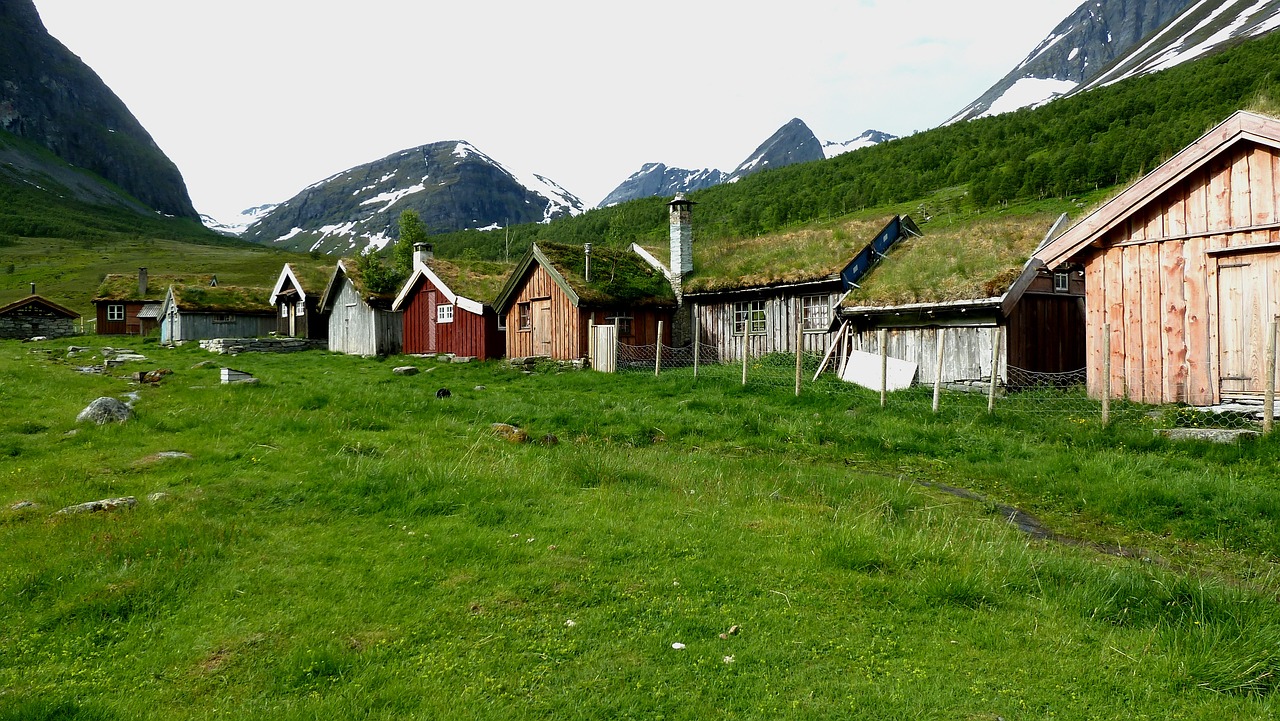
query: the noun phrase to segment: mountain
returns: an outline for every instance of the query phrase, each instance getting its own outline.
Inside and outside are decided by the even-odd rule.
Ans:
[[[381,248],[399,236],[398,219],[402,210],[415,210],[430,233],[491,228],[524,223],[538,223],[583,212],[583,202],[543,176],[519,177],[465,141],[444,141],[404,150],[337,174],[309,186],[293,198],[270,209],[244,232],[243,239],[289,249],[344,253],[363,250],[367,246]]]
[[[1133,76],[1154,72],[1218,52],[1280,26],[1280,0],[1088,0],[1062,21],[1019,65],[967,107],[948,120],[946,124],[1042,105],[1056,98],[1075,94]]]
[[[201,214],[201,221],[204,226],[220,234],[231,237],[241,237],[249,227],[260,220],[277,207],[278,204],[270,203],[242,210],[232,221],[224,221],[205,214]]]
[[[139,211],[193,219],[198,218],[179,170],[161,150],[120,99],[81,60],[46,31],[32,0],[0,0],[0,129],[31,145],[11,140],[0,142],[0,178],[24,182],[92,204],[113,204]],[[32,148],[47,150],[62,164]]]
[[[644,197],[667,196],[699,190],[726,182],[733,182],[761,170],[827,158],[890,140],[896,137],[879,131],[868,130],[856,138],[843,142],[820,142],[804,122],[797,118],[788,122],[766,140],[730,174],[714,169],[691,170],[666,166],[661,163],[647,163],[613,190],[601,201],[600,206],[605,207]]]

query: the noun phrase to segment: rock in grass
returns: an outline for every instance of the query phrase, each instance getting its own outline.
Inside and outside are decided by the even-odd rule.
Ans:
[[[24,500],[15,503],[10,506],[10,510],[14,511],[18,511],[30,508],[34,508],[38,505],[31,501]]]
[[[419,373],[419,369],[414,366],[403,366],[394,368],[392,372],[395,374],[405,376],[411,376]]]
[[[77,417],[76,422],[86,422],[90,421],[100,425],[110,422],[124,422],[130,419],[133,415],[132,411],[125,403],[114,398],[106,397],[100,397],[88,405]]]
[[[512,443],[526,443],[529,439],[527,433],[522,429],[514,425],[503,423],[494,423],[490,426],[497,437]]]
[[[131,495],[126,497],[103,499],[74,505],[63,508],[56,512],[55,515],[67,515],[94,512],[111,511],[120,508],[134,508],[137,504],[137,499]]]

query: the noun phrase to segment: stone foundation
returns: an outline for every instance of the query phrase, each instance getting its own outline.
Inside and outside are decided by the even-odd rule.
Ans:
[[[252,352],[269,353],[286,353],[317,349],[326,349],[328,345],[326,340],[320,339],[286,338],[219,338],[198,341],[201,348],[217,354],[236,354]]]
[[[78,335],[73,318],[52,318],[36,315],[27,315],[14,313],[0,317],[0,338],[17,339],[27,339],[39,336],[47,338],[56,338]]]

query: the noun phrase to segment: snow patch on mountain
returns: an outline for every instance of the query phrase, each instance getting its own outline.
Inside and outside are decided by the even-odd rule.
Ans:
[[[990,108],[976,117],[987,117],[1014,111],[1022,108],[1039,107],[1070,92],[1077,87],[1078,83],[1068,80],[1059,80],[1048,78],[1027,77],[1017,81],[996,100],[992,102]]]
[[[821,147],[825,157],[829,159],[848,152],[880,144],[898,138],[890,134],[869,129],[857,137],[850,140],[841,142],[833,141],[823,141]]]
[[[202,225],[220,234],[235,237],[242,235],[249,227],[276,208],[278,204],[268,203],[243,210],[231,219],[219,219],[207,214],[201,214]]]

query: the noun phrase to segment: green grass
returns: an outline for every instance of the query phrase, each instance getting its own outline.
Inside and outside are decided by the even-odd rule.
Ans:
[[[1275,494],[1275,447],[1270,439],[1234,448],[1171,444],[1152,438],[1142,413],[1121,408],[1109,429],[1079,418],[1006,413],[993,419],[957,403],[935,418],[924,394],[902,394],[884,411],[873,394],[790,393],[676,372],[668,374],[518,373],[498,364],[450,365],[415,359],[366,360],[324,353],[220,358],[263,379],[259,386],[223,387],[199,349],[137,345],[151,360],[117,372],[164,366],[176,371],[155,388],[76,373],[62,343],[0,345],[0,719],[365,718],[1264,718],[1272,716],[1280,621],[1270,563],[1280,546],[1265,500]],[[919,480],[965,485],[1037,512],[1063,531],[1107,542],[1128,539],[1188,568],[1183,570],[1025,538],[989,507],[921,486]],[[121,426],[77,427],[73,417],[90,399],[137,390],[137,418]],[[51,512],[72,503],[121,494],[140,498],[135,510],[64,518]],[[493,422],[509,422],[559,443],[507,444],[490,434]],[[1223,513],[1234,514],[1240,534],[1214,534]],[[391,367],[410,362],[430,371],[411,377],[394,376]],[[195,459],[146,461],[154,452],[188,451]],[[1180,499],[1178,515],[1155,501],[1157,491]],[[40,508],[9,510],[20,499]]]

